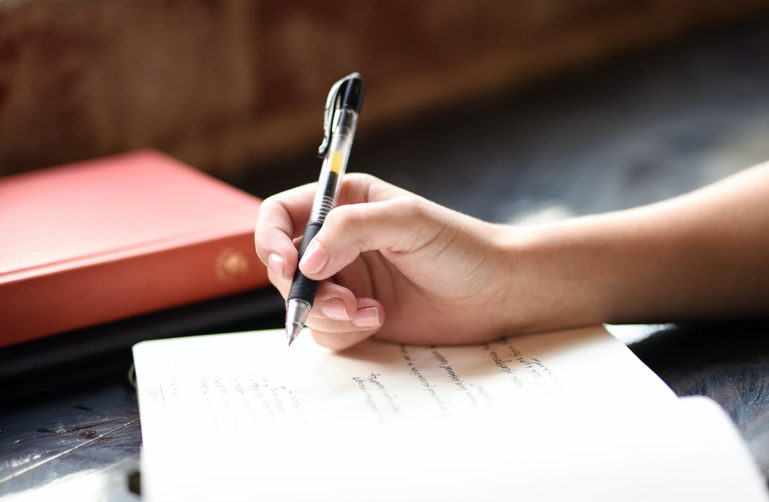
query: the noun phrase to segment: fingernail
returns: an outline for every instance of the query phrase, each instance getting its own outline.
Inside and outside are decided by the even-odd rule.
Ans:
[[[317,240],[313,240],[302,257],[300,265],[303,272],[308,273],[316,273],[320,272],[328,260],[328,256],[324,248]]]
[[[345,302],[339,298],[332,298],[322,303],[321,310],[323,314],[330,318],[338,320],[349,320],[350,317],[346,310]]]
[[[275,273],[282,278],[283,276],[283,269],[284,261],[282,257],[275,253],[271,253],[268,258],[268,264],[271,270]]]
[[[377,307],[366,307],[358,309],[353,320],[354,324],[359,327],[375,327],[379,326],[379,316]]]

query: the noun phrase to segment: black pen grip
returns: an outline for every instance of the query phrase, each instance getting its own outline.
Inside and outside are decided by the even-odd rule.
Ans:
[[[299,299],[307,301],[311,305],[313,304],[318,282],[307,278],[301,273],[297,264],[297,266],[287,300],[288,299]],[[300,261],[309,244],[315,236],[321,230],[322,223],[318,222],[310,222],[306,226],[300,246],[298,258]]]

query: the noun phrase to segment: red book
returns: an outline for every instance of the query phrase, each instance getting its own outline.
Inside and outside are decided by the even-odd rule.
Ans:
[[[266,271],[254,252],[253,229],[261,200],[156,152],[144,151],[6,177],[0,181],[0,347],[45,336],[267,285]]]

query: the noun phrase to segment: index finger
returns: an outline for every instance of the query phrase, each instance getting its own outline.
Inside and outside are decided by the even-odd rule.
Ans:
[[[282,278],[290,276],[297,266],[298,254],[293,240],[302,235],[304,227],[311,211],[317,183],[312,183],[276,194],[265,200],[260,209],[255,230],[255,241],[256,251],[261,261],[267,265]],[[339,196],[339,205],[379,201],[387,199],[406,192],[375,177],[367,174],[354,173],[347,176],[342,184]]]

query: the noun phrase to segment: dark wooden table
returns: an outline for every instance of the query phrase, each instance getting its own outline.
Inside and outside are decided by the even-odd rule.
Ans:
[[[128,490],[129,474],[138,468],[141,433],[135,392],[126,382],[108,381],[69,392],[57,398],[0,412],[0,496],[13,500],[138,500],[137,496]]]

